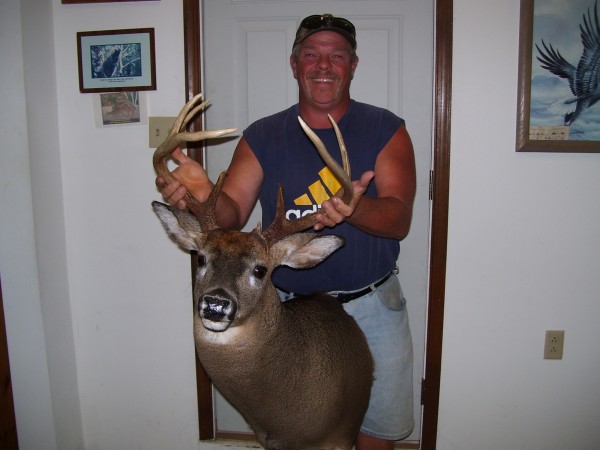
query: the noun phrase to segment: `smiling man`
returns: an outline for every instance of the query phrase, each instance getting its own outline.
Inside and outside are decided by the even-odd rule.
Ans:
[[[301,27],[290,59],[290,63],[294,77],[298,80],[300,91],[300,97],[301,113],[310,114],[312,108],[317,107],[329,113],[336,121],[341,118],[348,108],[350,101],[350,95],[349,90],[351,81],[358,63],[358,58],[355,51],[356,44],[351,34],[339,34],[344,30],[337,28],[331,28],[340,31],[323,31],[316,33],[311,29]],[[325,128],[329,127],[328,122],[320,124]],[[322,114],[317,114],[314,120],[318,120]],[[341,35],[345,39],[340,39]],[[313,107],[305,107],[309,105]]]
[[[273,279],[283,302],[316,291],[328,291],[339,300],[365,333],[375,362],[375,372],[370,404],[356,442],[356,450],[392,449],[394,441],[408,437],[414,425],[412,397],[412,344],[405,300],[397,276],[396,262],[400,247],[399,242],[409,233],[416,182],[413,148],[403,120],[387,110],[351,100],[350,87],[358,62],[355,25],[345,19],[328,14],[309,16],[302,21],[293,44],[290,65],[299,87],[299,102],[290,108],[255,122],[246,129],[235,150],[217,205],[216,215],[220,226],[230,229],[242,229],[259,199],[262,204],[262,223],[269,224],[274,219],[278,188],[281,183],[288,216],[295,218],[318,209],[316,232],[340,235],[345,239],[345,246],[315,268],[303,270],[281,267],[274,274]],[[353,181],[354,197],[347,205],[335,195],[339,186],[298,123],[298,115],[309,125],[339,162],[339,147],[328,114],[337,122],[345,140],[352,170],[361,175]],[[162,177],[156,179],[164,199],[181,208],[186,208],[184,196],[187,189],[203,202],[213,186],[203,168],[178,149],[172,155],[180,165],[173,173],[178,180],[167,185]]]

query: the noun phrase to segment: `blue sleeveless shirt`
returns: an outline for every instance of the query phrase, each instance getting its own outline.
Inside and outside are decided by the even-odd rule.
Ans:
[[[339,187],[336,180],[330,175],[316,149],[298,123],[299,108],[297,104],[286,110],[254,122],[244,132],[244,136],[262,167],[264,178],[259,197],[262,209],[262,222],[264,227],[271,223],[275,214],[278,186],[282,184],[287,218],[293,218],[317,209],[322,201],[335,193]],[[316,291],[350,291],[363,288],[383,277],[394,268],[399,252],[399,242],[394,239],[377,237],[363,232],[347,223],[343,223],[333,228],[326,228],[318,233],[341,235],[345,240],[345,244],[319,265],[309,269],[294,269],[282,266],[275,270],[272,280],[277,287],[299,294],[306,294]],[[362,173],[374,169],[377,156],[398,128],[404,124],[403,120],[387,110],[351,100],[350,108],[338,124],[348,151],[353,179],[358,179]],[[331,153],[341,165],[339,146],[333,128],[313,129]],[[377,196],[374,180],[365,195],[373,198]]]

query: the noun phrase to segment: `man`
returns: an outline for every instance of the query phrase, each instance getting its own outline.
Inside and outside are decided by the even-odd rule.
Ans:
[[[279,268],[272,276],[283,300],[318,290],[326,290],[337,296],[365,333],[375,361],[375,378],[369,407],[356,443],[356,450],[392,449],[394,441],[407,437],[413,429],[412,393],[412,345],[405,302],[395,272],[395,263],[399,253],[399,243],[409,232],[416,181],[413,148],[403,120],[388,111],[351,100],[349,89],[357,65],[355,28],[349,21],[326,14],[306,17],[298,28],[290,59],[291,70],[299,85],[299,103],[286,110],[256,122],[246,129],[235,150],[217,205],[217,220],[223,228],[239,229],[244,226],[257,200],[261,201],[264,224],[270,223],[274,216],[277,188],[282,184],[288,216],[298,216],[312,208],[312,202],[321,203],[315,231],[345,236],[346,245],[314,269],[300,271],[288,268]],[[347,146],[352,170],[362,175],[353,182],[355,193],[349,205],[327,192],[334,184],[312,144],[304,134],[297,120],[298,115],[318,134],[332,155],[339,150],[328,114],[339,124]],[[172,156],[180,165],[174,172],[178,181],[165,185],[164,179],[157,177],[157,183],[165,199],[181,208],[187,207],[183,198],[187,189],[203,202],[213,186],[202,167],[177,149]]]

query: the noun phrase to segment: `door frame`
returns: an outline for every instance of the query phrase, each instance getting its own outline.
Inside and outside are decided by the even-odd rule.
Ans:
[[[435,0],[434,59],[433,152],[430,190],[431,208],[431,241],[430,254],[425,361],[422,389],[422,416],[420,448],[424,450],[436,449],[441,369],[446,270],[450,166],[450,137],[452,66],[453,0]],[[183,0],[184,50],[185,61],[186,101],[201,91],[201,21],[200,0]],[[212,402],[212,385],[196,356],[200,440],[215,438]],[[190,156],[201,162],[203,153],[200,147],[189,146]],[[199,131],[202,127],[201,119],[197,119],[190,127]],[[195,258],[192,258],[192,278],[195,272]]]
[[[6,330],[4,313],[1,280],[0,282],[0,382],[2,383],[0,387],[1,391],[0,399],[0,448],[8,450],[18,450],[18,440],[16,424],[16,419],[14,407],[14,399],[13,395]]]

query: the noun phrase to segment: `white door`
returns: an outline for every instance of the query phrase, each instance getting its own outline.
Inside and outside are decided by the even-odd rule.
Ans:
[[[409,235],[401,244],[399,263],[399,276],[408,304],[415,354],[414,380],[415,430],[408,440],[419,440],[421,411],[420,393],[425,345],[429,242],[429,176],[432,150],[433,54],[434,0],[341,0],[316,2],[304,0],[204,0],[202,17],[204,62],[203,93],[214,100],[205,115],[207,129],[237,127],[241,131],[255,120],[282,110],[298,102],[297,85],[289,66],[289,57],[296,30],[302,18],[312,14],[331,13],[348,19],[356,25],[359,63],[351,89],[353,99],[386,108],[405,119],[415,150],[418,182],[413,221]],[[217,431],[249,431],[242,417],[217,393],[215,399]],[[205,161],[211,179],[215,180],[220,172],[228,167],[237,139],[230,142],[208,147]],[[246,226],[253,229],[260,220],[259,205]]]

